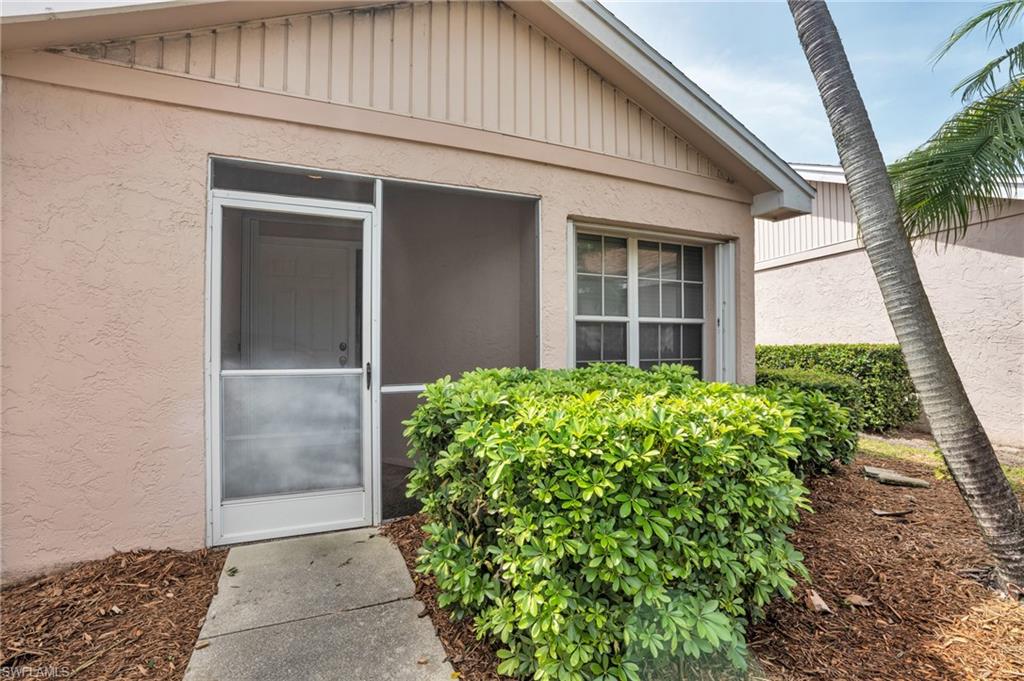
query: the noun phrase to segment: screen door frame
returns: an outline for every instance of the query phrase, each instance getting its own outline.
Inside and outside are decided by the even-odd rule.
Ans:
[[[207,254],[207,323],[206,346],[207,368],[207,545],[219,545],[367,526],[375,523],[378,501],[376,491],[379,461],[375,455],[377,437],[374,429],[379,380],[379,308],[379,211],[374,205],[231,190],[211,189],[209,199]],[[223,498],[221,430],[222,390],[221,345],[223,213],[226,208],[299,217],[310,216],[342,219],[361,222],[363,239],[362,304],[364,322],[362,326],[362,367],[349,369],[231,370],[230,375],[359,375],[361,387],[361,433],[362,489],[356,489],[267,496],[225,502]]]

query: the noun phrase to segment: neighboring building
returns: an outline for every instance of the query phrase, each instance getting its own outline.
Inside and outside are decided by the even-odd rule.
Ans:
[[[707,378],[748,382],[754,379],[754,216],[783,219],[809,211],[813,191],[803,179],[689,80],[598,4],[587,2],[235,2],[196,0],[3,20],[2,330],[3,370],[2,552],[5,578],[140,546],[197,547],[372,524],[402,512],[406,460],[401,427],[424,383],[480,366],[564,367],[594,361],[689,363]]]
[[[952,246],[930,238],[915,241],[914,250],[921,277],[948,347],[970,397],[990,438],[997,444],[1024,446],[1024,200],[1014,199],[986,222],[972,225],[965,236]],[[756,221],[756,339],[763,344],[895,342],[895,337],[865,251],[859,241],[856,221],[842,169],[834,166],[793,165],[817,190],[811,214],[778,222]]]

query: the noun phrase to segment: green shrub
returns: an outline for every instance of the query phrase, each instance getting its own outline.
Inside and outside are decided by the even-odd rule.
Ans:
[[[805,391],[817,391],[823,393],[830,399],[848,410],[850,415],[850,427],[854,430],[859,430],[861,426],[863,396],[863,388],[855,378],[818,369],[800,369],[794,368],[780,369],[762,368],[757,371],[756,381],[758,386],[773,387],[787,387]]]
[[[814,344],[810,345],[759,345],[756,350],[757,370],[796,368],[801,369],[818,369],[854,378],[860,383],[863,393],[861,408],[861,427],[870,431],[882,431],[914,421],[920,415],[920,407],[902,355],[898,345],[882,344]]]
[[[802,439],[796,446],[801,455],[790,463],[790,468],[799,476],[831,472],[834,460],[847,465],[852,461],[857,448],[858,438],[853,418],[849,410],[834,401],[831,396],[817,390],[805,390],[782,384],[765,388],[775,399],[792,413],[793,421],[802,430]]]
[[[478,634],[500,642],[501,673],[540,679],[637,679],[647,669],[679,654],[692,659],[723,655],[738,667],[743,665],[746,625],[775,594],[789,595],[796,575],[805,575],[800,556],[786,538],[801,509],[807,509],[806,490],[790,467],[812,452],[819,460],[837,458],[820,438],[847,418],[839,407],[821,395],[703,383],[684,367],[660,366],[650,372],[619,366],[600,365],[576,370],[480,370],[429,385],[405,430],[417,462],[409,487],[429,518],[419,569],[437,578],[439,601],[458,617],[473,616]]]

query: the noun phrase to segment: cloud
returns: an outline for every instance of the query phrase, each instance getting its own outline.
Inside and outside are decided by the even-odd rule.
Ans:
[[[689,62],[683,72],[709,94],[766,144],[789,161],[827,163],[837,161],[830,128],[813,81],[809,75],[794,67],[792,77],[783,77],[775,70],[739,68],[720,62]]]
[[[612,1],[606,5],[773,150],[786,160],[829,163],[837,160],[830,130],[815,85],[799,47],[789,14],[784,5],[749,3],[633,3]]]

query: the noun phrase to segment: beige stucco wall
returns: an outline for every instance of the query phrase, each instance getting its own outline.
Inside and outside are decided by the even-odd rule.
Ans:
[[[1024,213],[1017,204],[1014,215],[990,222],[987,226],[973,226],[966,237],[955,245],[936,250],[933,240],[915,244],[915,256],[927,292],[951,354],[970,397],[991,439],[998,444],[1024,446]],[[856,249],[756,272],[757,342],[771,344],[830,342],[895,342],[895,337],[865,251]]]
[[[211,153],[302,165],[541,195],[541,364],[556,367],[567,365],[567,218],[577,216],[619,224],[673,229],[738,239],[738,379],[753,380],[753,228],[749,204],[620,177],[489,154],[50,85],[7,76],[3,82],[2,271],[3,337],[2,547],[4,578],[123,549],[144,546],[193,548],[203,545],[205,516],[204,389],[204,319],[207,162]],[[236,95],[223,85],[215,104]],[[121,79],[127,69],[107,66]]]

